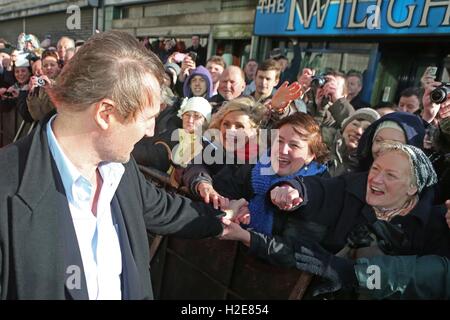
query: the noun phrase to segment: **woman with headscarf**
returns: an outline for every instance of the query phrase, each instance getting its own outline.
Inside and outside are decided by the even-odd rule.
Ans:
[[[315,243],[319,243],[330,252],[353,258],[358,258],[382,255],[422,255],[433,254],[450,257],[450,234],[445,219],[446,206],[433,206],[434,193],[433,186],[438,179],[429,160],[421,150],[413,146],[396,143],[383,145],[369,172],[351,174],[329,179],[314,177],[297,178],[281,182],[270,191],[270,201],[281,210],[294,210],[288,215],[299,215],[299,227],[311,232],[302,232],[303,236],[297,238],[293,247],[284,246],[282,253],[280,248],[264,241],[264,238],[250,237],[249,245],[251,252],[273,263],[291,267],[296,267],[326,277],[334,277],[328,273],[327,265],[320,267],[310,257],[315,257]],[[226,221],[227,227],[226,239],[245,241],[248,237],[239,225]],[[314,292],[318,294],[340,289],[339,284],[331,283],[339,288],[333,288],[328,280],[325,287],[320,287]],[[344,282],[351,281],[351,271],[342,275]],[[318,255],[329,257],[324,254],[320,251]],[[300,260],[299,255],[303,254],[304,258]],[[296,262],[294,252],[298,253]]]
[[[364,132],[359,141],[357,152],[357,157],[359,161],[359,171],[366,171],[369,169],[377,155],[379,149],[379,145],[385,141],[393,141],[414,146],[421,149],[423,148],[423,142],[425,135],[425,129],[423,120],[419,117],[413,114],[404,112],[395,112],[384,115],[378,120],[372,123]]]

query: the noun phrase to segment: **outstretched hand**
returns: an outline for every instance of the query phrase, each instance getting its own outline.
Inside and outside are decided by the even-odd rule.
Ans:
[[[231,200],[229,201],[229,205],[226,207],[221,207],[222,210],[226,212],[226,218],[234,222],[238,223],[242,220],[244,216],[249,216],[248,203],[245,199],[242,198],[238,200]]]
[[[295,248],[295,254],[296,266],[299,270],[313,274],[323,278],[323,282],[313,288],[313,295],[315,296],[321,294],[329,293],[344,289],[354,288],[358,286],[358,283],[354,269],[354,262],[350,260],[335,256],[324,249],[318,243],[308,244],[309,245],[301,244]]]
[[[293,82],[290,86],[288,81],[285,81],[279,88],[275,93],[271,100],[271,108],[281,113],[292,101],[297,99],[301,96],[302,92],[302,86],[297,82]]]
[[[210,183],[202,182],[197,186],[197,190],[199,194],[204,201],[204,202],[208,204],[212,203],[212,204],[215,209],[224,208],[229,206],[229,199],[220,195],[213,187]]]
[[[430,93],[437,87],[441,84],[440,82],[436,82],[432,82],[427,84],[426,88],[425,86],[425,91],[422,98],[423,110],[422,114],[422,118],[429,123],[432,122],[438,113],[440,109],[441,105],[439,104],[433,103],[430,98]]]
[[[295,208],[303,202],[303,200],[300,196],[298,190],[297,190],[289,185],[285,185],[279,186],[271,190],[270,194],[271,202],[281,210],[287,211]]]

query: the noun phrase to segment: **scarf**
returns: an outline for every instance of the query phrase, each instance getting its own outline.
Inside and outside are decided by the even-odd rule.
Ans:
[[[295,173],[288,176],[279,176],[273,172],[270,161],[268,164],[263,164],[259,162],[253,167],[251,175],[251,181],[254,193],[253,198],[249,201],[249,206],[251,221],[249,227],[253,230],[268,235],[272,235],[273,221],[274,214],[273,209],[273,205],[266,199],[268,191],[275,185],[280,182],[290,180],[300,176],[311,176],[324,173],[328,168],[324,165],[313,161],[306,165],[305,165]],[[273,174],[267,174],[269,169]]]
[[[192,134],[187,132],[183,129],[178,129],[179,143],[175,147],[173,151],[172,158],[173,163],[184,168],[202,151],[203,147],[201,141],[201,137],[192,132]]]
[[[390,221],[396,216],[404,216],[408,214],[416,205],[418,202],[418,196],[415,196],[406,201],[404,205],[400,208],[390,209],[386,209],[374,207],[373,208],[375,212],[377,219],[389,222]]]
[[[257,157],[258,153],[258,144],[252,143],[247,142],[244,147],[244,148],[237,149],[235,154],[237,158],[245,163],[252,163],[249,161],[251,161]]]

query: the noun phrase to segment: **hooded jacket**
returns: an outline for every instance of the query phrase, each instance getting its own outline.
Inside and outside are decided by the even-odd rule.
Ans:
[[[194,76],[198,75],[202,77],[206,82],[207,86],[206,95],[204,96],[207,100],[213,96],[213,82],[211,76],[209,72],[206,68],[202,66],[198,66],[197,68],[192,71],[192,72],[185,81],[183,87],[183,93],[184,97],[188,97],[189,98],[193,96],[192,90],[191,90],[190,86],[190,82]]]
[[[372,154],[372,147],[374,135],[379,125],[383,122],[388,121],[392,121],[398,124],[404,131],[406,139],[406,144],[412,145],[421,149],[423,149],[423,142],[425,134],[425,127],[422,119],[416,115],[405,112],[396,112],[387,114],[382,117],[370,125],[364,132],[359,142],[357,152],[357,156],[359,160],[359,171],[367,171],[373,162],[374,160]]]

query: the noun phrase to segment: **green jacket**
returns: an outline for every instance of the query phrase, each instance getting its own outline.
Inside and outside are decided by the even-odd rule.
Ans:
[[[358,259],[355,266],[355,270],[359,283],[359,292],[362,298],[371,299],[397,299],[401,300],[414,299],[450,299],[450,261],[448,258],[432,255],[426,256],[380,256]],[[376,268],[369,266],[378,266],[380,275],[378,284],[376,277]]]

